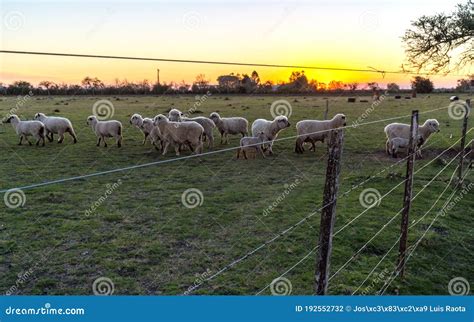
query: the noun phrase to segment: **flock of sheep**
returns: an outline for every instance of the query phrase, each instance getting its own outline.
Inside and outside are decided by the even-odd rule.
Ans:
[[[153,118],[144,118],[138,114],[132,114],[130,124],[139,129],[144,135],[143,145],[148,139],[165,156],[170,146],[174,147],[176,155],[179,156],[181,150],[187,147],[194,153],[199,154],[203,152],[203,142],[208,142],[208,148],[212,149],[214,145],[214,127],[221,134],[221,144],[229,142],[229,135],[242,135],[237,153],[237,159],[242,154],[246,160],[248,150],[254,150],[264,158],[266,153],[273,155],[273,144],[279,133],[290,126],[288,118],[282,115],[276,117],[272,120],[258,119],[253,122],[251,128],[252,136],[248,136],[248,120],[242,117],[222,117],[216,112],[211,113],[209,118],[201,116],[190,118],[177,109],[171,109],[167,116],[160,114]],[[70,134],[76,144],[77,138],[71,122],[65,117],[47,116],[42,113],[37,113],[33,120],[21,121],[17,115],[11,115],[6,119],[6,123],[11,123],[20,139],[19,146],[25,140],[32,145],[28,139],[29,135],[36,139],[36,145],[45,145],[45,138],[52,142],[56,133],[59,137],[58,143],[63,142],[65,133]],[[304,143],[312,144],[310,150],[315,151],[315,142],[324,142],[330,130],[346,126],[346,115],[337,113],[331,120],[301,120],[296,125],[297,133],[295,147],[295,153],[304,153]],[[87,122],[97,137],[97,147],[102,141],[107,148],[106,138],[114,138],[118,147],[121,147],[123,138],[123,127],[121,122],[116,120],[99,120],[95,115],[87,117]],[[386,153],[395,157],[400,150],[409,147],[410,125],[399,123],[393,123],[386,126],[384,130],[387,138],[386,145]],[[421,157],[420,149],[431,134],[439,131],[439,122],[434,119],[427,119],[424,124],[418,127],[417,154]]]

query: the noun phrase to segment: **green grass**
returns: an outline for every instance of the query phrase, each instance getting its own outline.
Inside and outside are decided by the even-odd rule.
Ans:
[[[25,190],[26,204],[14,210],[0,204],[0,291],[7,292],[14,284],[19,284],[16,294],[92,294],[92,282],[102,275],[113,280],[116,294],[182,294],[190,286],[240,257],[317,209],[321,205],[326,166],[326,148],[320,144],[316,153],[306,151],[302,156],[293,153],[294,143],[292,139],[279,142],[274,145],[275,156],[264,159],[233,161],[234,151],[221,153],[123,172]],[[133,112],[152,117],[173,107],[186,111],[196,102],[194,96],[172,97],[107,97],[115,106],[115,118],[124,123],[124,145],[120,150],[109,142],[109,148],[95,147],[95,136],[85,123],[94,102],[104,97],[33,97],[16,112],[21,117],[30,119],[38,112],[69,117],[74,124],[79,142],[74,146],[69,136],[63,144],[47,143],[46,147],[17,146],[18,139],[9,123],[0,128],[0,190],[176,157],[171,150],[165,158],[148,145],[141,146],[142,134],[128,124],[128,119]],[[474,242],[472,231],[474,203],[471,190],[446,216],[439,217],[427,234],[408,263],[404,280],[395,279],[386,294],[448,294],[447,286],[452,277],[474,277],[472,254]],[[320,218],[319,214],[197,289],[196,294],[254,294],[293,265],[317,244]],[[384,154],[384,122],[346,130],[339,192],[342,193],[395,162]],[[325,102],[322,97],[213,96],[198,108],[201,116],[218,110],[223,116],[244,116],[251,122],[257,118],[270,118],[270,104],[277,99],[286,99],[292,104],[291,127],[280,134],[281,138],[295,135],[295,123],[301,119],[322,118]],[[369,210],[334,239],[330,272],[335,272],[402,207],[403,184],[377,206]],[[399,236],[400,219],[397,218],[330,282],[329,294],[349,294],[355,290]],[[383,195],[404,178],[405,166],[404,161],[338,200],[336,230],[364,210],[359,201],[359,194],[366,188],[375,188]],[[448,95],[420,96],[413,100],[396,100],[387,97],[363,122],[410,114],[412,109],[425,111],[448,105]],[[417,170],[460,138],[461,121],[450,119],[446,109],[419,116],[422,122],[428,117],[440,120],[441,132],[434,135],[427,144],[433,144],[416,163]],[[409,221],[419,219],[443,190],[457,163],[453,162],[413,203]],[[286,276],[292,282],[292,294],[312,294],[316,256],[312,255]],[[345,98],[330,98],[330,116],[337,112],[346,113],[349,125],[369,107],[370,103],[347,103]],[[418,192],[457,152],[450,151],[415,176],[414,193]],[[450,192],[451,187],[432,212],[409,232],[409,246],[420,238]],[[183,206],[180,195],[188,188],[200,189],[204,197],[202,205],[191,210]],[[389,275],[397,258],[397,246],[374,273]],[[267,216],[262,214],[297,178],[301,181]],[[120,178],[121,182],[89,217],[84,213]],[[17,97],[3,97],[0,102],[0,115],[4,115],[16,105]],[[382,287],[385,279],[377,280],[374,274],[365,284],[372,295]],[[239,138],[233,136],[230,146],[237,146]],[[17,282],[26,271],[31,271],[23,281]],[[217,138],[216,150],[228,147],[220,145]],[[465,182],[472,182],[470,173]]]

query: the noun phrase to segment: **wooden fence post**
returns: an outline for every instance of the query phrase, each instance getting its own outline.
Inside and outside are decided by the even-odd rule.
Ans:
[[[465,144],[468,121],[469,113],[471,107],[470,104],[470,99],[466,100],[465,108],[465,112],[463,120],[462,134],[461,141],[461,148],[460,155],[459,159],[460,159],[459,163],[458,172],[458,187],[461,187],[462,182],[463,178],[463,166],[465,154]]]
[[[342,153],[344,132],[340,129],[331,131],[328,148],[328,159],[324,192],[323,199],[323,207],[321,213],[319,244],[319,251],[316,265],[315,284],[315,290],[317,295],[324,295],[327,293],[330,259],[332,248],[332,242],[333,232],[336,215],[336,208],[337,196],[339,185],[339,176],[341,168],[341,157]]]
[[[418,131],[418,110],[412,111],[412,112],[409,143],[407,165],[403,207],[401,223],[401,235],[399,247],[399,255],[397,269],[401,277],[403,277],[405,265],[407,240],[408,235],[409,213],[411,206],[413,182],[413,173],[416,154],[416,150]]]
[[[327,99],[326,102],[326,108],[324,114],[324,120],[327,120],[328,116],[329,108],[329,104],[328,100],[330,99]]]

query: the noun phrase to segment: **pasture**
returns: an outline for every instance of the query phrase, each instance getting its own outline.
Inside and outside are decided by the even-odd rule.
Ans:
[[[235,150],[25,190],[25,205],[13,209],[0,204],[0,291],[5,294],[16,284],[14,294],[92,294],[92,283],[101,276],[113,280],[115,294],[181,294],[321,207],[326,167],[326,146],[318,143],[316,152],[294,153],[294,139],[277,141],[274,146],[275,155],[266,159],[234,160]],[[151,162],[176,158],[172,148],[164,158],[148,143],[142,147],[142,134],[128,123],[131,114],[136,113],[151,117],[175,107],[187,112],[197,100],[194,96],[33,97],[15,112],[23,119],[32,119],[36,112],[69,117],[79,138],[76,145],[67,134],[63,144],[47,142],[45,147],[17,146],[18,139],[9,123],[0,126],[0,190]],[[453,278],[474,276],[473,253],[474,199],[471,191],[444,216],[440,216],[429,230],[408,262],[404,281],[398,278],[389,286],[386,294],[447,294],[447,284]],[[302,224],[199,287],[193,294],[228,294],[249,295],[257,293],[303,258],[318,242],[320,216],[318,212]],[[356,218],[365,208],[358,199],[363,190],[371,187],[384,195],[404,179],[406,166],[403,160],[339,199],[337,205],[336,230],[353,220],[333,241],[331,274],[335,272],[402,208],[403,183],[377,205]],[[345,129],[339,195],[398,161],[386,155],[383,129],[389,121]],[[270,104],[276,100],[285,99],[292,105],[291,127],[282,132],[279,138],[294,136],[296,122],[303,119],[323,119],[326,98],[309,96],[225,96],[213,95],[200,105],[193,115],[205,115],[217,110],[223,116],[244,116],[251,122],[257,118],[271,119]],[[400,233],[400,216],[382,231],[329,282],[329,295],[352,294],[396,241]],[[430,138],[422,160],[416,160],[415,171],[426,165],[414,178],[414,195],[418,192],[456,155],[459,143],[433,162],[428,162],[461,138],[461,121],[450,118],[446,109],[420,115],[420,121],[435,117],[440,123],[441,131]],[[109,148],[96,147],[96,137],[86,123],[86,117],[92,114],[92,106],[98,99],[109,99],[114,105],[114,118],[124,124],[124,146],[119,150],[109,138]],[[449,105],[449,95],[434,94],[409,100],[386,97],[361,123],[411,114],[412,109],[427,111]],[[410,224],[421,218],[444,189],[457,165],[455,160],[413,201]],[[291,295],[313,294],[316,253],[311,253],[285,276],[291,283]],[[375,294],[393,270],[398,253],[397,245],[363,285],[367,294]],[[371,103],[347,103],[347,97],[329,97],[329,116],[345,112],[349,125],[367,111]],[[414,244],[423,234],[452,190],[450,187],[435,208],[409,231],[409,246]],[[202,192],[201,204],[193,208],[184,207],[182,194],[191,187]],[[0,115],[5,116],[17,103],[17,97],[2,97],[0,103]],[[233,136],[229,145],[221,145],[217,129],[215,150],[237,146],[240,138]],[[467,183],[474,181],[471,172],[466,178]],[[398,122],[410,122],[408,116]],[[474,137],[470,131],[467,142]],[[262,294],[270,294],[268,287]]]

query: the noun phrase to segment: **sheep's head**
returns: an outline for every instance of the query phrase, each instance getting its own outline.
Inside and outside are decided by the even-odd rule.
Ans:
[[[45,118],[47,116],[43,113],[36,113],[34,117],[35,120],[41,120]]]
[[[346,126],[346,116],[344,114],[340,113],[338,114],[336,114],[333,119],[335,123],[336,127],[335,125],[336,128],[344,126]]]
[[[261,131],[263,132],[259,132],[257,135],[258,138],[262,141],[266,141],[267,137],[266,139],[266,135],[265,132]]]
[[[90,125],[97,122],[97,117],[94,115],[92,115],[88,117],[87,120],[87,125]]]
[[[12,122],[15,118],[19,118],[15,115],[10,115],[10,116],[5,119],[4,118],[4,123],[12,123]]]
[[[144,118],[141,127],[149,132],[153,129],[154,125],[154,120],[148,118]]]
[[[220,115],[216,112],[213,112],[211,113],[209,118],[215,123],[220,119]]]
[[[169,111],[168,116],[169,120],[172,121],[176,122],[180,122],[184,114],[180,111],[177,109],[173,109]]]
[[[435,119],[427,119],[423,125],[423,127],[429,128],[428,129],[431,134],[432,133],[438,132],[440,131],[439,126],[439,122]]]
[[[290,127],[290,122],[289,122],[287,117],[283,115],[278,115],[280,116],[275,117],[274,122],[276,122],[278,130],[281,130],[285,128]]]
[[[153,121],[154,125],[157,125],[161,123],[164,123],[169,121],[167,117],[165,116],[166,115],[160,114],[156,116],[155,117]]]
[[[143,122],[143,119],[141,115],[137,114],[134,114],[131,116],[130,123],[131,124],[138,127],[142,126]]]

